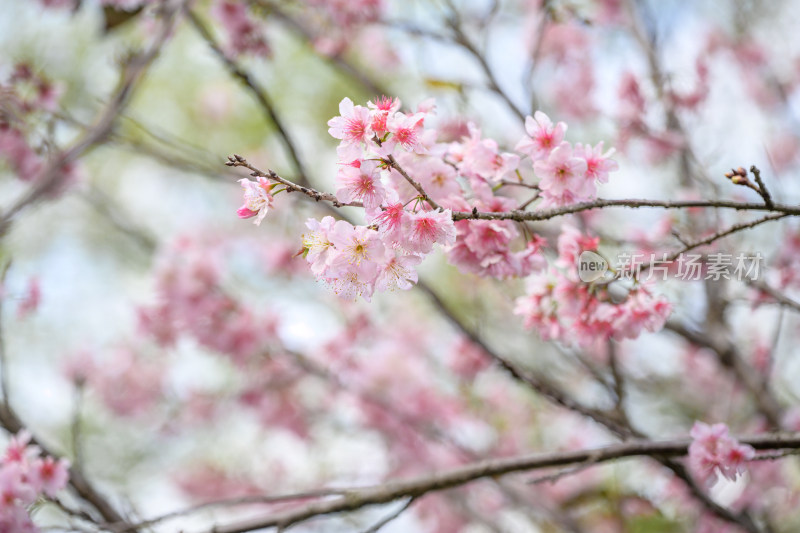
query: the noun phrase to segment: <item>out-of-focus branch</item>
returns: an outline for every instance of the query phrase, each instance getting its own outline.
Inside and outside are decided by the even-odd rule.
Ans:
[[[0,236],[7,231],[14,217],[23,210],[40,201],[60,185],[65,168],[79,158],[91,148],[105,141],[112,131],[117,118],[128,104],[134,91],[165,44],[173,33],[179,19],[178,14],[183,10],[183,1],[179,2],[164,2],[162,9],[162,21],[154,39],[146,50],[129,58],[124,65],[119,84],[108,103],[89,129],[67,149],[53,156],[34,181],[35,185],[7,209],[0,217]]]
[[[167,521],[215,508],[234,507],[263,504],[285,503],[304,500],[314,500],[332,496],[342,496],[348,494],[351,489],[341,489],[332,488],[279,495],[254,495],[214,501],[200,504],[176,511],[171,512],[133,524],[125,523],[107,523],[102,526],[115,533],[130,533],[137,529],[148,528]]]
[[[792,310],[800,312],[800,302],[797,301],[787,296],[780,291],[763,282],[750,281],[748,284],[759,291],[764,293],[773,299],[779,304]]]
[[[565,408],[594,420],[604,426],[617,435],[624,438],[637,436],[627,427],[608,413],[582,405],[556,386],[548,382],[542,377],[525,370],[510,359],[498,353],[486,344],[484,340],[468,327],[453,313],[435,291],[427,285],[419,283],[417,287],[425,292],[441,315],[446,319],[471,342],[483,350],[518,382],[525,387],[529,388],[545,397],[552,402]]]
[[[5,337],[3,333],[3,317],[6,289],[5,284],[7,275],[11,265],[11,260],[0,266],[0,391],[3,397],[3,404],[8,408],[10,404],[8,378],[8,364],[5,347]]]
[[[781,427],[782,410],[777,401],[755,371],[746,363],[741,354],[736,348],[726,337],[714,338],[706,333],[693,330],[677,322],[670,320],[665,325],[665,329],[679,335],[694,345],[707,348],[716,353],[721,364],[730,370],[747,389],[753,397],[760,411],[772,426],[777,428]]]
[[[356,510],[366,506],[387,503],[403,498],[417,498],[430,493],[454,488],[482,478],[500,476],[513,473],[560,466],[575,465],[586,463],[597,464],[628,457],[645,456],[662,458],[685,456],[688,452],[688,448],[692,441],[688,439],[665,441],[633,441],[590,450],[536,454],[517,457],[482,461],[447,471],[402,481],[396,481],[377,486],[350,490],[345,496],[328,501],[319,501],[264,518],[226,526],[216,526],[211,530],[215,533],[243,533],[267,527],[285,528],[317,516]],[[754,437],[743,437],[738,440],[758,450],[779,450],[800,448],[800,435],[767,434]]]
[[[452,31],[454,37],[454,41],[470,54],[477,61],[485,75],[490,89],[502,99],[507,105],[510,110],[522,121],[524,121],[526,114],[517,106],[506,92],[501,88],[497,79],[485,56],[471,41],[464,31],[457,15],[457,10],[451,9],[450,15],[446,18],[446,22]]]
[[[674,253],[668,257],[668,261],[674,261],[684,253],[699,247],[710,244],[718,240],[738,232],[755,227],[764,223],[779,220],[790,215],[786,213],[779,213],[770,215],[745,223],[736,224],[700,240],[685,244],[684,248],[679,251]]]
[[[274,126],[283,145],[297,173],[297,178],[302,186],[308,186],[309,175],[300,157],[299,152],[285,125],[276,110],[270,97],[263,86],[259,82],[224,51],[214,38],[211,32],[193,11],[187,10],[188,18],[192,25],[224,65],[230,74],[244,83]]]
[[[345,74],[357,82],[367,91],[375,96],[391,94],[382,85],[340,54],[330,55],[317,53],[317,55],[333,65]],[[257,0],[253,3],[266,6],[270,10],[270,14],[279,20],[307,43],[308,43],[312,50],[316,50],[313,42],[317,39],[313,34],[312,30],[307,27],[284,11],[278,2],[269,2]]]
[[[103,216],[118,230],[133,240],[143,249],[152,252],[157,248],[157,241],[153,236],[142,228],[134,225],[131,220],[115,209],[112,199],[102,191],[96,187],[90,185],[81,195],[97,212]]]

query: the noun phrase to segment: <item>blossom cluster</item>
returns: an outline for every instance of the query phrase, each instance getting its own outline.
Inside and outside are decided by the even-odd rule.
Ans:
[[[65,362],[63,372],[71,381],[84,385],[93,392],[108,411],[121,418],[132,419],[148,414],[164,396],[166,363],[161,359],[146,357],[144,352],[128,346],[118,346],[100,363],[89,351],[82,350],[72,354]]]
[[[51,457],[42,457],[40,447],[30,444],[31,435],[23,430],[12,438],[0,462],[0,531],[21,532],[38,532],[39,530],[32,522],[27,510],[40,496],[53,497],[66,486],[69,475],[68,471],[69,465],[65,459],[57,460]]]
[[[222,285],[222,274],[215,259],[204,250],[188,239],[180,239],[161,264],[157,288],[159,297],[158,304],[139,309],[139,319],[141,328],[163,346],[172,346],[183,332],[188,333],[202,346],[229,355],[236,363],[243,363],[256,354],[275,333],[273,321],[257,317],[254,313],[225,291]]]
[[[728,427],[724,424],[715,424],[710,426],[701,422],[695,422],[690,434],[693,440],[689,448],[689,465],[692,472],[708,486],[713,486],[717,480],[717,473],[734,482],[737,475],[745,473],[745,462],[753,459],[755,452],[751,446],[741,444],[729,435]]]
[[[545,241],[534,234],[523,241],[522,233],[530,233],[511,220],[453,220],[452,212],[505,212],[525,207],[514,195],[505,195],[504,186],[511,184],[538,191],[540,206],[563,205],[596,197],[596,184],[605,182],[618,164],[609,158],[613,151],[603,152],[602,143],[594,147],[564,142],[565,123],[555,124],[541,111],[526,120],[527,135],[517,144],[516,153],[503,152],[496,140],[483,137],[480,129],[470,122],[454,136],[445,125],[438,129],[429,125],[436,110],[432,101],[422,102],[415,112],[402,112],[400,99],[385,97],[357,106],[347,97],[340,104],[340,115],[328,121],[330,135],[339,140],[336,199],[343,204],[364,207],[367,224],[358,226],[331,218],[307,221],[309,231],[304,237],[304,253],[313,273],[345,298],[371,297],[375,290],[408,289],[417,281],[415,266],[438,245],[443,247],[450,262],[466,272],[501,279],[526,276],[546,266],[541,251]],[[258,224],[272,205],[271,185],[265,177],[258,181],[240,180],[246,194],[238,215],[243,218],[255,217]],[[523,177],[519,163],[527,155],[539,183],[529,183]]]
[[[525,124],[527,135],[518,143],[516,150],[530,156],[536,174],[540,177],[539,186],[543,200],[542,206],[560,206],[595,199],[597,190],[596,183],[607,183],[610,172],[618,169],[618,164],[610,158],[615,150],[603,151],[603,141],[594,146],[578,143],[574,146],[563,140],[568,126],[562,122],[555,124],[542,111],[537,111],[533,117],[527,117]]]
[[[258,56],[269,56],[270,48],[262,31],[258,24],[252,20],[247,3],[233,0],[220,0],[215,3],[212,12],[215,17],[224,29],[227,37],[226,53],[233,57],[245,54],[250,54]]]
[[[515,313],[523,317],[526,327],[536,329],[544,340],[557,340],[587,346],[599,339],[637,338],[644,330],[653,332],[662,328],[672,308],[669,302],[662,296],[654,294],[649,286],[639,284],[629,289],[622,286],[619,282],[590,284],[580,281],[577,269],[579,255],[584,251],[597,252],[600,238],[587,236],[572,226],[565,226],[558,240],[558,260],[545,271],[528,278],[526,295],[517,299]]]
[[[34,179],[40,171],[44,161],[31,144],[27,121],[38,112],[49,112],[56,109],[60,93],[59,89],[54,83],[35,73],[29,64],[19,63],[14,68],[6,84],[0,84],[0,159],[4,159],[10,168],[21,180],[28,181]]]

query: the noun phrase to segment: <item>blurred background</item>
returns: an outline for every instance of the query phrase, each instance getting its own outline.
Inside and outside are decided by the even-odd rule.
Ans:
[[[601,198],[730,198],[757,202],[752,191],[731,186],[722,175],[733,167],[757,165],[780,202],[798,202],[799,2],[789,1],[471,1],[217,0],[190,2],[114,118],[113,128],[60,173],[58,183],[13,215],[0,242],[4,263],[2,333],[10,400],[27,427],[81,468],[131,517],[146,518],[204,501],[334,486],[366,485],[487,457],[603,445],[614,438],[597,424],[561,409],[512,381],[452,324],[454,317],[493,347],[595,409],[614,408],[608,388],[608,354],[542,341],[513,315],[514,299],[524,293],[524,280],[491,280],[461,272],[437,252],[419,267],[426,288],[376,295],[372,302],[342,302],[310,275],[300,253],[306,219],[333,213],[305,198],[282,194],[261,226],[237,218],[243,173],[223,165],[229,154],[241,154],[257,167],[329,192],[334,190],[337,142],[326,131],[343,97],[361,105],[383,94],[400,97],[406,110],[435,97],[435,125],[458,140],[470,121],[509,152],[524,135],[524,117],[539,109],[569,125],[567,139],[615,148],[620,169],[600,191]],[[120,87],[121,75],[158,40],[163,24],[160,1],[0,0],[0,214],[37,187],[36,171],[92,129]],[[591,469],[553,484],[501,486],[490,481],[422,500],[384,531],[699,531],[701,511],[686,510],[669,476],[644,463],[624,462]],[[667,332],[618,343],[625,377],[627,416],[650,437],[685,436],[695,419],[716,419],[747,433],[760,428],[753,402],[712,356]],[[769,352],[773,385],[789,420],[797,403],[796,319],[777,305],[754,306],[751,288],[731,282],[723,287],[729,333],[754,366]],[[740,221],[736,214],[617,210],[577,216],[572,225],[592,228],[608,257],[622,251],[675,249],[675,231],[685,237]],[[729,252],[760,252],[768,257],[766,279],[794,291],[783,272],[798,262],[796,223],[760,226],[725,243]],[[658,287],[674,303],[674,316],[693,327],[704,322],[714,301],[703,283],[672,280]],[[207,531],[216,523],[264,513],[275,507],[251,506],[207,510],[154,526],[153,531]],[[763,508],[783,521],[774,531],[793,531],[798,518],[789,508],[798,472],[788,461],[773,494],[763,494]],[[367,527],[398,505],[298,525],[297,531],[356,531]],[[35,519],[42,525],[94,529],[45,504]],[[713,491],[718,501],[732,503],[746,491],[742,483],[719,483]],[[564,219],[530,225],[554,246]],[[364,214],[347,208],[341,213],[360,221]]]

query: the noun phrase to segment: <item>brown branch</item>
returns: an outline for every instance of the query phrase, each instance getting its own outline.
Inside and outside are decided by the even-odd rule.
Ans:
[[[421,184],[412,178],[399,164],[390,153],[383,161],[392,168],[396,170],[420,195],[422,199],[428,203],[434,210],[442,209],[425,191]]]
[[[10,404],[8,377],[8,364],[6,355],[5,340],[5,336],[3,333],[3,319],[5,303],[6,285],[5,285],[8,272],[11,266],[11,260],[7,260],[0,268],[0,296],[0,391],[3,397],[3,404],[8,408]]]
[[[391,514],[382,519],[378,522],[372,526],[362,532],[363,533],[376,533],[386,525],[398,517],[411,506],[416,499],[412,497],[402,506],[397,510]]]
[[[362,202],[341,203],[333,194],[324,192],[292,182],[283,178],[273,171],[268,169],[266,173],[248,163],[246,159],[241,156],[235,154],[229,157],[225,164],[231,167],[243,167],[251,170],[251,176],[258,177],[264,177],[272,180],[285,186],[287,192],[300,192],[308,196],[318,202],[323,201],[329,202],[335,207],[345,207],[349,206],[356,207],[363,207]]]
[[[612,414],[582,405],[556,386],[552,384],[542,377],[527,371],[508,358],[498,353],[490,347],[452,312],[441,299],[427,284],[418,283],[417,287],[427,294],[434,305],[447,320],[471,342],[478,346],[484,351],[517,381],[525,387],[533,390],[557,405],[587,417],[604,426],[618,436],[624,438],[637,436],[630,428],[616,420]]]
[[[540,221],[595,209],[615,207],[634,208],[646,208],[681,209],[698,208],[729,209],[741,211],[765,211],[794,216],[800,215],[800,206],[793,206],[782,204],[774,204],[771,209],[762,203],[741,202],[721,200],[668,201],[645,199],[598,199],[546,210],[529,212],[520,210],[504,212],[453,212],[453,221],[475,219],[490,220]]]
[[[434,474],[401,481],[393,481],[381,485],[350,490],[345,496],[333,500],[316,502],[269,516],[226,526],[216,526],[211,530],[215,533],[242,533],[269,527],[285,528],[317,516],[356,510],[369,505],[384,504],[403,498],[418,498],[424,495],[461,486],[480,479],[545,468],[586,463],[597,464],[628,457],[643,456],[664,458],[685,456],[692,441],[687,439],[664,441],[634,441],[588,450],[534,454],[510,458],[486,460]],[[779,450],[800,448],[800,434],[785,435],[767,434],[758,436],[739,438],[741,443],[750,445],[757,450]]]
[[[754,165],[749,168],[758,186],[758,192],[762,197],[766,206],[770,208],[774,205],[771,195],[765,185],[762,179],[760,170]]]
[[[501,212],[483,212],[475,210],[467,212],[452,212],[452,220],[510,220],[519,222],[530,221],[542,221],[595,209],[610,208],[635,208],[687,209],[694,208],[729,209],[740,211],[768,211],[776,214],[753,221],[735,225],[706,239],[689,245],[686,251],[708,243],[738,231],[787,216],[800,216],[800,206],[792,206],[784,204],[774,204],[771,208],[762,203],[741,202],[721,200],[697,200],[681,201],[641,199],[598,199],[591,201],[539,211],[516,210]],[[229,166],[242,166],[251,170],[254,176],[263,176],[284,184],[292,191],[300,191],[317,201],[328,201],[336,207],[349,206],[361,206],[358,202],[343,204],[339,202],[333,194],[318,191],[312,188],[294,183],[281,177],[271,170],[266,173],[251,165],[242,156],[234,155],[225,164]],[[401,168],[390,155],[385,161],[400,173],[423,197],[435,209],[441,207],[427,196],[423,188]]]
[[[152,526],[191,514],[219,507],[234,507],[250,505],[284,503],[301,500],[318,499],[333,496],[342,496],[348,494],[351,489],[342,489],[331,488],[278,495],[254,495],[215,501],[196,505],[176,511],[171,512],[133,524],[121,523],[109,523],[102,526],[116,533],[128,533],[138,529]]]
[[[800,302],[790,298],[778,290],[762,282],[752,281],[748,281],[748,284],[754,288],[764,293],[773,299],[779,304],[792,309],[796,311],[800,311]]]
[[[790,215],[783,213],[770,215],[745,223],[736,224],[724,230],[717,232],[706,238],[690,243],[686,243],[684,249],[669,256],[668,261],[674,261],[682,254],[693,249],[701,246],[710,244],[720,239],[743,230],[752,228],[761,224],[781,219]]]

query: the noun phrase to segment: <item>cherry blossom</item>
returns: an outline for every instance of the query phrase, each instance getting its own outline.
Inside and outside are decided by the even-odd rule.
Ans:
[[[755,452],[751,446],[739,444],[734,438],[730,437],[728,427],[724,424],[715,424],[710,426],[701,422],[695,422],[690,434],[694,440],[689,448],[689,465],[693,473],[708,486],[714,485],[717,479],[716,473],[732,481],[736,480],[737,476],[745,472],[745,463],[754,458]]]
[[[221,23],[227,34],[228,40],[227,53],[234,57],[243,54],[263,55],[270,55],[270,49],[259,27],[250,17],[246,3],[230,0],[216,0],[213,10],[214,15]]]
[[[358,167],[348,166],[342,166],[337,177],[339,187],[336,192],[337,199],[344,203],[358,201],[362,202],[365,208],[369,210],[375,210],[381,205],[385,196],[385,190],[381,182],[377,162],[373,161],[364,161]]]
[[[41,457],[40,447],[30,444],[31,434],[24,430],[12,438],[0,463],[0,531],[19,532],[38,532],[26,510],[41,496],[54,497],[65,488],[69,479],[69,462],[64,459],[56,459],[52,457]]]
[[[270,192],[272,187],[269,181],[263,177],[258,177],[256,183],[246,178],[240,179],[239,182],[244,190],[244,203],[237,212],[238,216],[243,219],[255,217],[254,224],[258,225],[262,222],[272,205],[274,199]]]
[[[540,111],[536,111],[533,117],[528,116],[525,120],[525,127],[527,134],[516,146],[516,151],[521,152],[529,156],[533,162],[543,159],[547,159],[551,152],[562,144],[568,126],[564,122],[559,122],[554,125],[548,116],[544,113]]]
[[[401,245],[410,252],[421,254],[427,254],[431,252],[435,243],[445,246],[451,245],[455,242],[456,234],[456,229],[452,220],[452,215],[450,210],[442,211],[421,211],[411,214],[405,218],[403,231],[404,239]]]
[[[594,183],[585,177],[588,167],[586,159],[574,156],[573,148],[567,142],[563,142],[553,150],[546,159],[537,160],[534,164],[534,170],[541,179],[539,183],[545,205],[566,205],[585,199],[591,198],[595,192]]]
[[[342,140],[343,144],[365,143],[369,140],[373,133],[371,126],[371,119],[369,109],[362,106],[357,106],[348,98],[344,98],[339,106],[340,116],[334,117],[328,121],[329,133],[332,137]]]

